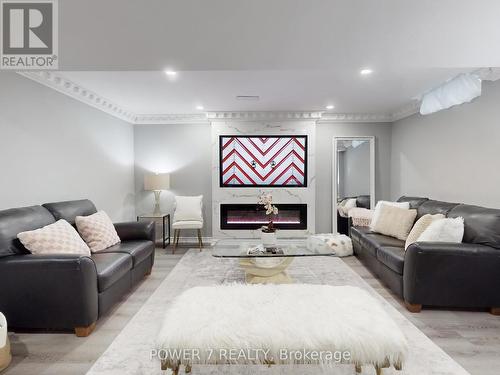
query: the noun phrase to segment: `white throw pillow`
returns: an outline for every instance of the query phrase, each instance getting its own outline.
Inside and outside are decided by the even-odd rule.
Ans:
[[[443,219],[446,217],[442,214],[436,214],[434,215],[428,214],[421,216],[414,225],[409,234],[405,244],[405,250],[413,243],[417,241],[420,236],[433,222],[437,220]]]
[[[463,238],[464,232],[464,220],[461,216],[457,218],[447,218],[434,221],[418,238],[417,242],[444,242],[461,243]]]
[[[61,219],[54,223],[32,231],[27,231],[19,233],[17,237],[27,250],[34,254],[77,254],[90,256],[90,249],[77,232],[67,221]]]
[[[101,251],[120,242],[120,239],[112,222],[108,215],[103,210],[88,216],[76,216],[75,221],[78,231],[89,247],[92,252],[96,252]]]
[[[373,226],[375,226],[376,225],[380,215],[380,211],[381,211],[383,205],[387,205],[395,207],[403,208],[408,210],[410,207],[410,203],[408,202],[397,202],[383,201],[379,201],[376,205],[371,221],[370,229],[373,231]]]
[[[203,221],[202,210],[202,202],[203,196],[202,195],[198,196],[175,196],[175,203],[174,222],[181,221]]]
[[[371,226],[372,231],[397,238],[405,241],[413,225],[417,212],[417,211],[413,209],[411,210],[390,205],[382,204],[379,211],[379,216],[377,222]]]

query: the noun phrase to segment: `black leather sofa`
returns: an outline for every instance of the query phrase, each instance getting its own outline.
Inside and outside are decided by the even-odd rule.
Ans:
[[[74,225],[76,215],[86,216],[97,212],[94,204],[88,200],[49,203],[39,206],[9,209],[0,212],[0,309],[6,317],[11,329],[56,331],[65,330],[75,330],[76,336],[88,336],[92,331],[98,318],[104,314],[146,275],[150,274],[154,261],[155,225],[151,222],[131,222],[114,224],[122,242],[89,257],[69,254],[53,255],[34,255],[27,250],[16,237],[19,232],[36,229],[63,219]]]
[[[337,231],[338,233],[348,235],[351,223],[350,225],[350,218],[345,217],[341,216],[337,211]],[[361,195],[356,197],[352,197],[352,198],[356,198],[356,207],[370,209],[370,195]],[[347,199],[351,198],[350,197],[346,197],[341,200]]]
[[[367,228],[352,227],[350,231],[355,255],[374,273],[398,295],[404,299],[407,309],[412,312],[419,312],[423,306],[433,306],[467,308],[487,308],[494,315],[500,314],[500,210],[468,205],[431,200],[427,198],[402,196],[398,201],[409,202],[411,208],[417,209],[417,219],[426,214],[435,214],[440,213],[452,218],[463,217],[465,224],[463,243],[418,242],[411,245],[404,252],[404,241],[372,232]]]

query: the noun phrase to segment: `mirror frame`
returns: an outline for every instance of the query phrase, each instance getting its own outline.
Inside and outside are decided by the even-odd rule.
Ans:
[[[370,142],[370,205],[371,209],[374,209],[376,201],[375,196],[375,136],[342,136],[340,137],[333,137],[333,143],[332,186],[332,233],[337,233],[337,177],[338,173],[337,158],[337,141],[349,140],[368,141]]]

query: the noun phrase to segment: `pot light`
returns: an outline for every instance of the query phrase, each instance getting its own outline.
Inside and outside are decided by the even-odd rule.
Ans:
[[[373,70],[371,69],[365,68],[361,70],[360,73],[360,74],[365,76],[368,75],[372,74],[373,72]]]
[[[165,70],[165,74],[170,77],[175,77],[177,74],[177,72],[172,70]]]
[[[327,105],[326,108],[327,110],[331,110],[335,108],[335,106],[333,105]]]
[[[201,111],[205,109],[204,108],[202,105],[198,105],[197,107],[196,105],[196,109]]]

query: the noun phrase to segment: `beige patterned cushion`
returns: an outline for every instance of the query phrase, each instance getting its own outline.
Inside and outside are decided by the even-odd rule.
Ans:
[[[415,223],[406,240],[405,247],[405,251],[412,243],[417,242],[417,240],[420,236],[434,221],[445,218],[444,214],[437,214],[433,215],[429,214],[424,215]]]
[[[120,242],[120,239],[111,220],[103,210],[88,216],[76,216],[75,221],[78,231],[89,247],[92,252],[98,252],[114,245]]]
[[[397,207],[383,204],[380,208],[378,220],[374,223],[372,221],[371,228],[372,231],[397,238],[401,240],[406,240],[415,220],[417,214],[417,210]]]
[[[27,249],[34,254],[73,254],[90,255],[90,250],[74,228],[66,221],[62,219],[54,223],[46,226],[42,228],[31,231],[22,232],[17,235],[18,238],[25,247]]]

